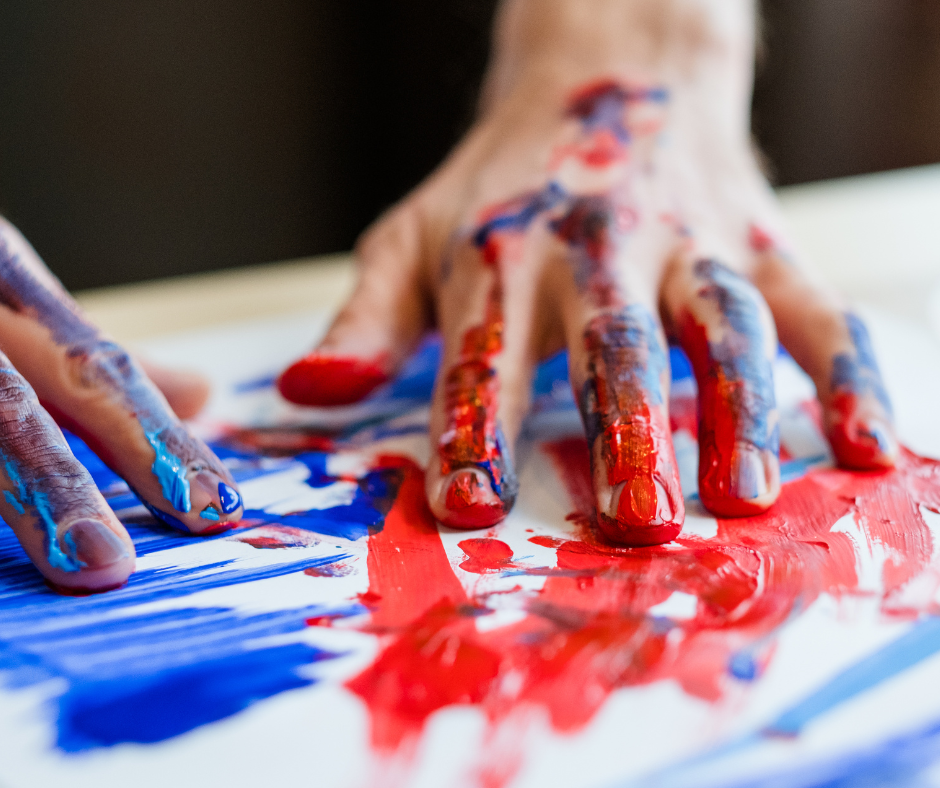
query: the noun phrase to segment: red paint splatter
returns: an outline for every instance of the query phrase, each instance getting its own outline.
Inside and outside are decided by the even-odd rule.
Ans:
[[[461,541],[458,546],[467,555],[467,559],[460,564],[460,568],[468,572],[478,574],[484,574],[502,571],[512,567],[513,550],[505,543],[496,539],[481,538]]]
[[[283,372],[277,382],[278,389],[283,397],[293,403],[306,406],[325,407],[347,405],[360,401],[380,385],[388,380],[387,359],[383,356],[371,359],[362,359],[350,356],[335,356],[323,353],[314,352],[294,363]]]
[[[776,250],[777,244],[773,237],[758,225],[752,224],[749,228],[748,241],[750,248],[756,253],[766,253]]]

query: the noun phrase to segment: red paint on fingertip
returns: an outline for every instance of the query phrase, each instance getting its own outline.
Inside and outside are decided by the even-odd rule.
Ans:
[[[379,386],[388,381],[387,360],[383,357],[367,360],[349,356],[336,356],[314,352],[294,363],[283,372],[277,382],[278,389],[284,398],[295,404],[316,407],[330,407],[353,404],[363,399]]]
[[[890,469],[896,465],[899,449],[892,425],[885,419],[875,419],[860,413],[860,400],[854,393],[840,392],[833,399],[830,409],[834,415],[832,423],[827,431],[827,435],[838,463],[842,467],[855,470],[874,471]]]
[[[505,507],[488,485],[481,481],[477,473],[467,470],[455,474],[446,490],[445,501],[446,513],[441,522],[449,527],[461,529],[473,529],[489,527],[502,521],[506,515]]]

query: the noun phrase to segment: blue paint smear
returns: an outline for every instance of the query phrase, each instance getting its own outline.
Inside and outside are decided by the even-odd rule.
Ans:
[[[277,375],[266,375],[261,377],[239,383],[234,386],[235,393],[240,394],[245,394],[266,389],[273,388],[277,380]]]
[[[152,471],[159,481],[164,498],[171,504],[176,511],[187,513],[191,510],[190,491],[190,485],[186,473],[186,468],[178,457],[172,453],[161,439],[159,433],[147,431],[146,437],[156,453]]]
[[[862,320],[854,314],[846,313],[845,318],[855,351],[854,356],[849,354],[840,354],[834,357],[831,378],[831,385],[834,391],[848,391],[860,396],[870,394],[878,400],[888,414],[893,412],[891,402],[883,383],[875,354],[867,328]]]
[[[823,687],[784,713],[768,727],[766,732],[771,735],[797,735],[808,723],[846,701],[906,670],[940,651],[940,618],[931,617],[917,624],[903,636],[844,671]]]

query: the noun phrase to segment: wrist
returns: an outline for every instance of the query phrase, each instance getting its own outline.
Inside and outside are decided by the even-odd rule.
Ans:
[[[574,87],[599,78],[661,86],[676,96],[705,89],[722,114],[732,113],[747,120],[752,78],[755,18],[754,0],[504,0],[497,18],[492,58],[483,94],[482,108],[485,113],[518,92],[545,98],[567,95]]]

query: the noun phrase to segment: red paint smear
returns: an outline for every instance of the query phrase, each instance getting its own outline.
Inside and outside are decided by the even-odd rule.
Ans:
[[[341,563],[327,565],[307,568],[303,571],[305,575],[313,577],[324,577],[331,578],[348,576],[355,570]]]
[[[283,397],[293,403],[306,406],[326,407],[352,404],[359,401],[388,379],[388,361],[386,355],[370,359],[362,359],[350,356],[334,356],[324,353],[314,352],[294,363],[283,372],[277,382],[278,389]]]
[[[838,597],[857,592],[856,553],[849,535],[830,531],[841,517],[852,514],[869,540],[882,544],[892,559],[884,568],[883,614],[907,618],[938,612],[931,588],[915,596],[909,583],[928,567],[934,543],[918,507],[940,510],[940,463],[903,453],[897,470],[880,474],[859,474],[841,470],[817,471],[784,487],[776,507],[759,517],[718,520],[718,537],[681,539],[669,546],[634,549],[612,546],[601,536],[593,517],[593,500],[587,445],[582,438],[545,445],[569,491],[579,532],[578,538],[532,537],[531,543],[556,550],[557,567],[530,572],[549,576],[525,619],[513,625],[480,633],[474,622],[486,606],[486,598],[470,597],[456,579],[424,501],[421,471],[405,462],[405,480],[382,532],[370,537],[368,605],[373,611],[368,629],[382,635],[381,653],[372,665],[348,684],[370,709],[373,745],[383,754],[411,754],[430,715],[452,705],[476,705],[489,721],[478,778],[486,785],[505,785],[521,764],[520,750],[490,749],[505,725],[517,725],[527,709],[544,711],[557,731],[574,732],[584,727],[617,689],[672,678],[693,696],[716,702],[740,682],[728,673],[732,656],[751,653],[758,673],[771,660],[773,631],[825,593]],[[479,573],[526,569],[513,563],[510,546],[496,539],[469,539],[459,544],[467,556],[461,567]],[[677,590],[699,599],[694,618],[664,626],[647,613]]]
[[[319,431],[290,428],[247,428],[230,431],[225,437],[226,442],[234,444],[243,450],[278,456],[291,456],[307,451],[332,452],[336,448],[333,436]]]
[[[749,228],[748,242],[751,249],[757,253],[767,253],[775,250],[777,245],[772,236],[760,227],[756,225],[752,224]]]

